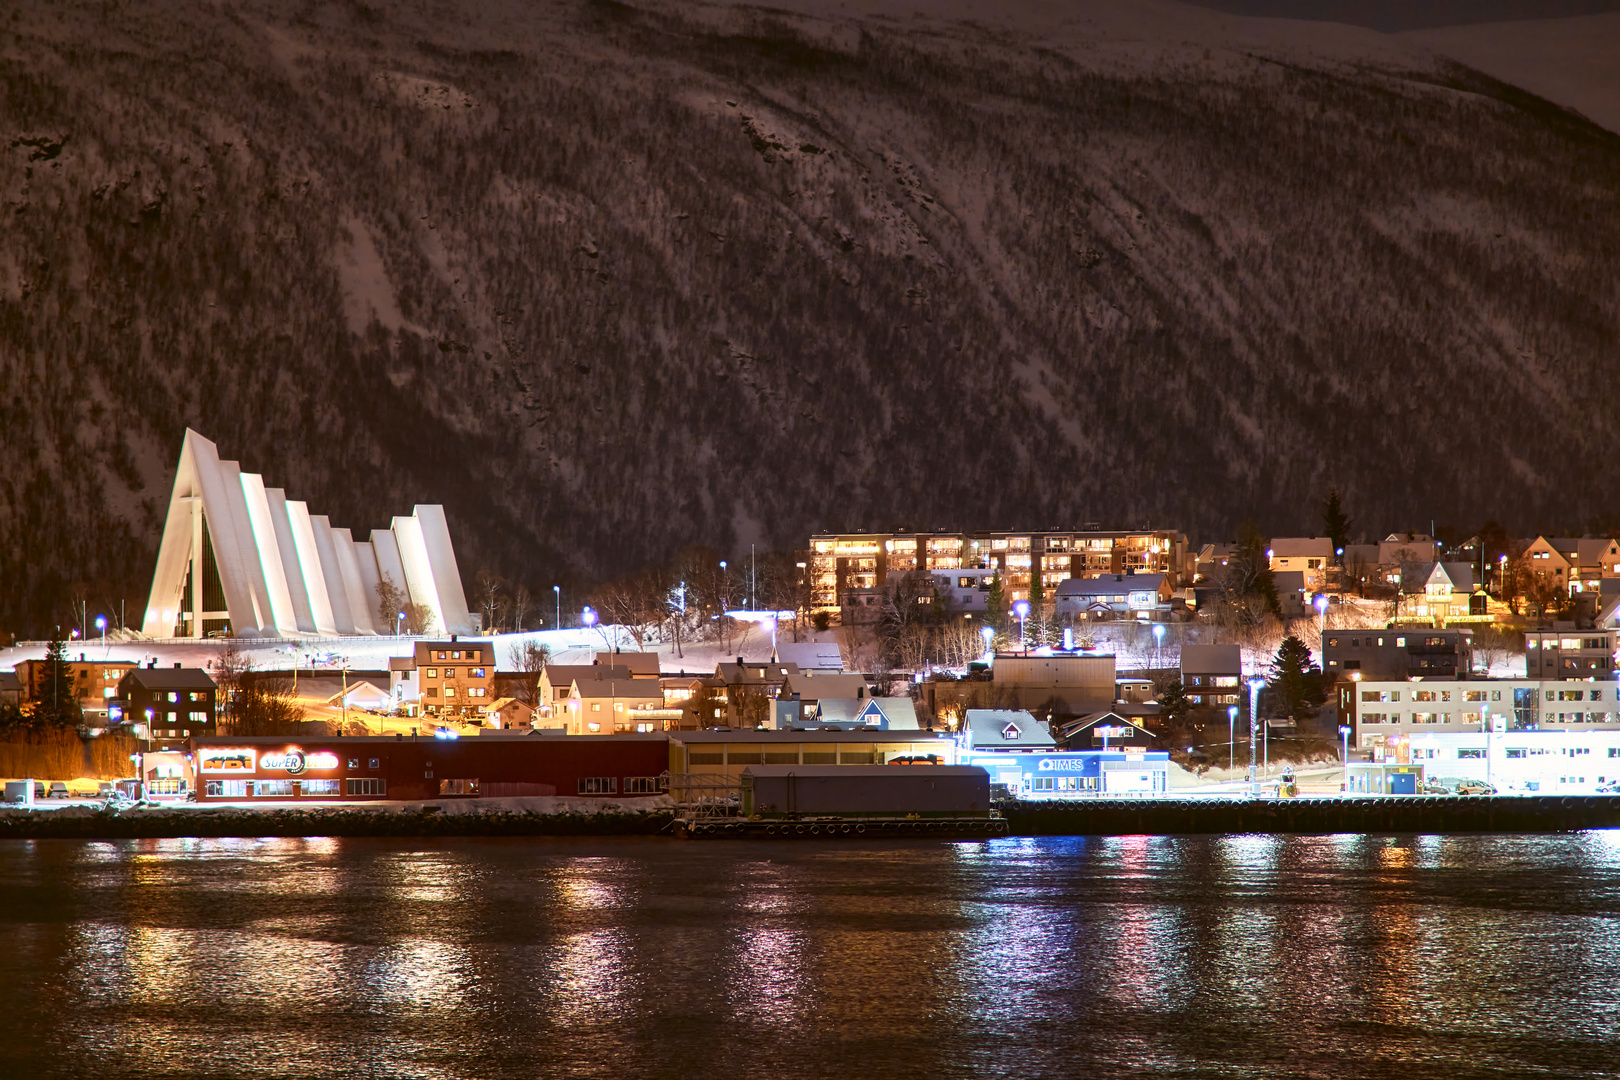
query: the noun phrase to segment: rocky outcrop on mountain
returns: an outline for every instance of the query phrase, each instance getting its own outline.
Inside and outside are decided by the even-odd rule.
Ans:
[[[467,577],[484,568],[535,585],[603,577],[694,543],[791,546],[820,529],[1148,523],[1224,535],[1250,517],[1279,532],[1310,528],[1328,485],[1371,527],[1501,519],[1513,528],[1580,528],[1616,485],[1614,364],[1620,356],[1620,135],[1453,63],[1069,33],[1061,39],[942,19],[613,3],[349,3],[325,4],[50,4],[0,17],[0,629],[35,632],[66,617],[70,597],[143,603],[182,430],[194,426],[244,467],[362,531],[414,502],[444,502]]]

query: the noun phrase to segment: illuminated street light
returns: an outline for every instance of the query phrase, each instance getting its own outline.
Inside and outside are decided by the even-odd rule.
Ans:
[[[1155,624],[1152,628],[1152,632],[1155,639],[1156,657],[1155,656],[1156,667],[1162,669],[1162,643],[1166,629],[1163,624]]]
[[[1249,679],[1247,683],[1250,693],[1249,738],[1249,760],[1247,776],[1252,794],[1258,794],[1255,767],[1256,738],[1258,721],[1258,693],[1265,684],[1265,680],[1257,677]]]
[[[1233,705],[1228,707],[1229,727],[1229,772],[1235,768],[1235,721],[1240,710],[1239,706]]]
[[[553,585],[554,597],[556,605],[556,622],[555,629],[561,630],[560,617],[560,585]]]
[[[1030,610],[1029,602],[1021,600],[1014,603],[1014,611],[1020,619],[1020,652],[1027,652],[1027,644],[1025,636],[1025,627],[1027,616]]]
[[[581,621],[587,628],[595,625],[598,617],[593,608],[587,605],[582,610]]]
[[[985,642],[985,656],[993,658],[993,644],[995,633],[994,627],[987,625],[982,628],[980,632]]]
[[[98,615],[95,622],[96,626],[101,633],[104,649],[106,645],[106,633],[107,621],[104,615]]]

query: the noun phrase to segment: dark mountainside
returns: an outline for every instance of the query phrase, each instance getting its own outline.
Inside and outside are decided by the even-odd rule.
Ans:
[[[35,633],[66,618],[71,597],[143,605],[181,436],[187,424],[337,525],[368,531],[419,501],[445,503],[467,581],[484,569],[536,586],[602,579],[688,544],[797,546],[812,529],[1173,525],[1210,540],[1252,518],[1278,533],[1319,529],[1318,504],[1333,483],[1367,531],[1500,519],[1512,529],[1582,529],[1620,479],[1612,432],[1620,302],[1620,136],[1461,67],[1411,72],[1176,44],[1124,57],[930,20],[822,20],[737,9],[439,3],[387,5],[35,4],[0,21],[0,630]]]

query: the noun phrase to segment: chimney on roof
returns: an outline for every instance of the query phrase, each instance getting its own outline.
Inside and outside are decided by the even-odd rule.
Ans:
[[[744,657],[740,655],[736,659],[736,663],[740,666],[744,665]]]
[[[156,660],[155,658],[147,664],[148,669],[156,669]]]
[[[79,662],[85,662],[85,653],[81,652],[79,656]]]
[[[173,666],[175,670],[179,670],[183,667],[181,662],[175,662]]]
[[[458,641],[458,635],[452,633],[451,638],[451,642],[454,643]]]

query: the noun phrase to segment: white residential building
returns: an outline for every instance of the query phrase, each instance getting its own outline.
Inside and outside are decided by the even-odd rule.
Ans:
[[[1402,743],[1390,746],[1381,759],[1423,765],[1425,779],[1467,779],[1487,781],[1503,794],[1573,795],[1593,794],[1620,781],[1620,730],[1572,730],[1568,731],[1451,732],[1433,731],[1412,734]]]
[[[1350,682],[1340,689],[1347,696],[1357,747],[1379,754],[1386,747],[1424,734],[1482,730],[1487,727],[1508,732],[1620,730],[1620,685],[1612,681],[1511,679],[1505,680],[1418,680]]]

